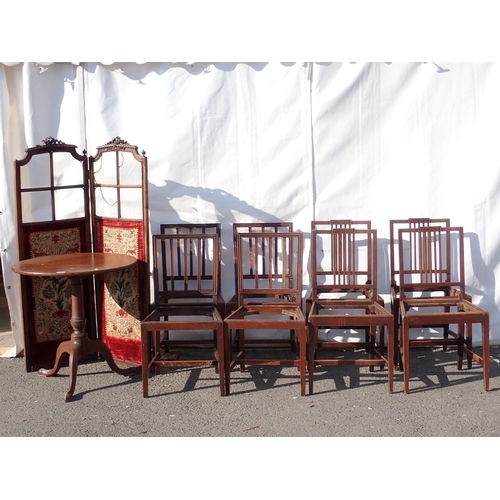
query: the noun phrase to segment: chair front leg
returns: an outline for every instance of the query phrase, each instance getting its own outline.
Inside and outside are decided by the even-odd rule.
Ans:
[[[225,391],[225,395],[230,395],[230,375],[232,359],[232,347],[231,330],[225,321],[224,323],[223,331],[224,333],[224,340],[223,344],[225,352],[224,355],[224,373]]]
[[[244,358],[245,348],[245,336],[244,331],[243,329],[239,329],[236,331],[236,335],[238,340],[238,356],[241,352]],[[240,368],[240,372],[244,372],[245,370],[245,364],[242,362],[239,363]]]
[[[395,340],[394,359],[394,364],[401,372],[402,368],[401,355],[399,348],[400,341],[399,337],[400,333],[400,325],[401,321],[400,319],[399,298],[393,297],[391,304],[391,312],[393,315],[393,320]]]
[[[219,375],[220,389],[221,396],[226,396],[225,378],[225,374],[226,360],[225,362],[226,351],[225,347],[226,345],[224,327],[220,326],[214,331],[214,335],[216,335],[216,344],[217,348],[216,353],[216,361],[217,359],[216,371]]]
[[[376,342],[377,328],[376,326],[372,326],[367,329],[368,334],[369,332],[369,337],[368,342],[369,340],[368,356],[369,360],[373,360],[374,359],[374,355],[373,353],[376,347]],[[369,372],[373,372],[375,367],[371,364],[369,367]]]
[[[141,330],[142,357],[142,375],[143,395],[144,399],[148,397],[148,387],[149,367],[150,355],[151,351],[150,338],[150,332],[143,327]]]
[[[400,350],[401,354],[401,362],[403,370],[404,388],[404,393],[409,393],[409,385],[410,363],[410,354],[409,327],[403,316],[402,316],[401,327],[401,346]]]
[[[388,331],[387,340],[387,355],[388,381],[388,385],[389,393],[391,394],[393,393],[394,373],[395,361],[394,363],[395,355],[396,337],[393,324],[389,323],[387,327]]]
[[[315,366],[315,357],[317,345],[318,329],[313,325],[309,322],[308,329],[308,344],[307,348],[308,354],[308,362],[307,366],[309,381],[309,394],[312,395],[313,393],[313,389]]]
[[[468,322],[465,328],[464,322],[463,323],[458,324],[458,331],[457,360],[457,369],[462,371],[463,363],[463,350],[464,342],[468,347],[468,342],[467,338],[471,332],[469,329],[472,325]],[[467,355],[468,360],[467,364],[469,369],[469,360],[471,356]]]
[[[482,346],[483,368],[483,386],[485,391],[489,391],[490,365],[490,354],[489,331],[489,316],[483,320],[482,325]]]

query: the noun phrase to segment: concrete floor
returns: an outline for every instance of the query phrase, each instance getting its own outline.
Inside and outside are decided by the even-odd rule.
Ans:
[[[172,369],[150,377],[150,398],[142,398],[141,374],[123,376],[112,372],[104,361],[79,365],[75,395],[69,403],[63,400],[69,381],[68,367],[63,367],[55,377],[44,377],[25,371],[23,358],[0,358],[0,436],[37,437],[53,436],[72,437],[131,437],[135,436],[166,437],[473,437],[500,437],[500,349],[492,346],[490,392],[483,392],[482,368],[475,362],[472,369],[459,371],[456,367],[456,350],[414,349],[411,354],[412,366],[409,395],[403,392],[402,374],[397,371],[393,395],[388,393],[386,371],[369,372],[366,367],[318,368],[315,380],[315,395],[300,397],[298,372],[296,368],[264,367],[250,367],[242,374],[236,368],[231,374],[231,396],[220,397],[218,387],[218,376],[213,368]]]
[[[3,281],[2,277],[0,275],[0,345],[0,356],[1,356],[12,349],[15,346],[13,338],[9,311],[5,295]]]

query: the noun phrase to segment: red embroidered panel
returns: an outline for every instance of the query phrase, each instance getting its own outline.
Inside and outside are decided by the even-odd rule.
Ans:
[[[102,340],[107,344],[114,358],[135,364],[141,364],[141,346],[140,323],[144,316],[144,289],[142,285],[145,279],[150,279],[146,276],[143,249],[143,221],[132,221],[96,219],[95,223],[96,231],[97,251],[132,255],[137,258],[139,262],[131,268],[104,275],[99,277],[99,306],[100,328]]]
[[[35,370],[42,366],[49,366],[54,360],[59,343],[70,338],[72,330],[70,323],[71,315],[71,287],[69,278],[56,278],[22,277],[25,291],[23,295],[25,320],[25,351],[28,369]],[[23,226],[23,240],[25,253],[19,258],[23,259],[48,255],[56,255],[88,251],[88,244],[85,240],[85,222],[73,221],[67,222],[60,222],[42,225],[36,224]],[[83,306],[85,316],[92,313],[89,298],[90,294],[89,283],[85,282],[83,286]],[[93,317],[87,319],[87,332],[90,338],[94,337],[95,330],[92,326]]]

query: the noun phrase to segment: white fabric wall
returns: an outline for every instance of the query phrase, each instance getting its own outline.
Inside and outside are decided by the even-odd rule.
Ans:
[[[454,224],[464,226],[466,232],[468,293],[491,314],[491,342],[500,343],[497,275],[500,279],[500,233],[495,229],[500,216],[496,193],[500,178],[496,139],[499,135],[499,64],[478,63],[427,63],[178,63],[52,64],[42,72],[30,62],[11,67],[0,64],[0,191],[1,253],[17,351],[23,348],[18,278],[9,268],[17,259],[13,189],[13,162],[49,135],[95,155],[97,147],[119,136],[145,151],[149,162],[151,230],[156,233],[161,222],[221,222],[223,226],[223,294],[227,299],[233,292],[231,223],[239,221],[291,220],[308,237],[311,220],[335,218],[371,219],[379,234],[379,284],[382,295],[388,292],[387,244],[390,218],[450,217]]]

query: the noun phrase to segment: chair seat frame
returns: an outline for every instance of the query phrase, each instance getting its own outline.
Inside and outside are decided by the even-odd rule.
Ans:
[[[142,359],[147,361],[142,364],[143,397],[148,397],[148,385],[149,373],[153,367],[157,373],[160,368],[203,367],[215,366],[219,376],[219,385],[221,397],[225,395],[224,370],[225,363],[224,356],[224,336],[223,319],[216,305],[171,305],[163,304],[158,307],[146,318],[141,322],[142,354]],[[176,354],[172,354],[163,356],[160,348],[161,342],[161,335],[167,328],[176,331],[192,331],[195,327],[196,331],[213,331],[216,342],[215,359],[176,359]],[[184,317],[197,317],[188,323]],[[192,341],[193,345],[200,343],[196,341]],[[182,341],[182,345],[186,346],[186,341]],[[181,316],[185,319],[174,319]]]
[[[230,372],[238,364],[243,371],[246,365],[271,366],[292,366],[298,368],[300,375],[300,390],[301,396],[306,396],[307,341],[305,319],[301,307],[290,306],[285,304],[281,305],[249,304],[239,308],[224,320],[225,328],[226,350],[228,354],[226,360],[226,393],[230,394]],[[248,357],[247,350],[251,345],[251,341],[245,342],[244,331],[249,330],[289,330],[294,336],[296,348],[294,359],[265,359]],[[232,350],[231,333],[234,330],[239,332],[242,347],[233,359],[230,354]],[[258,344],[261,349],[273,344],[274,339],[259,339]],[[278,319],[273,319],[268,316],[282,316]]]

